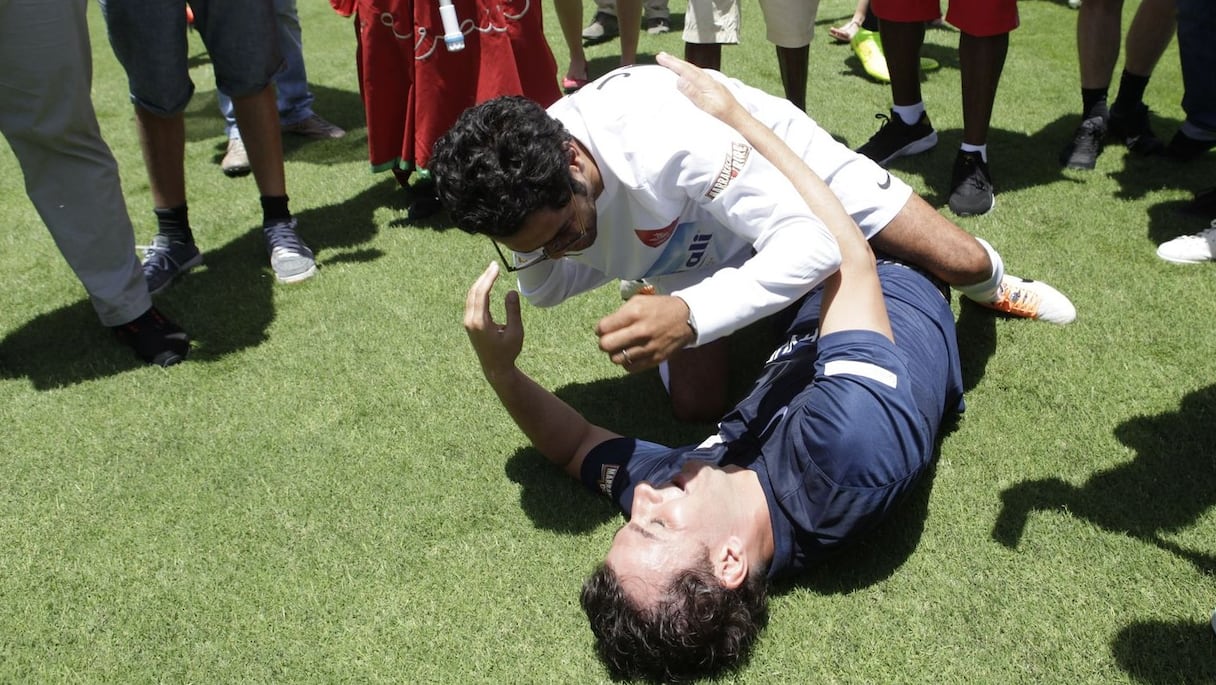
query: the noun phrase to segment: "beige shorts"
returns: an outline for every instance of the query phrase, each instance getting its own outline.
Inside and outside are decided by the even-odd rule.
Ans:
[[[689,0],[686,10],[683,38],[685,42],[696,44],[735,44],[739,43],[740,15],[738,0]],[[797,48],[809,45],[813,37],[818,8],[820,0],[758,0],[766,23],[766,38],[777,47]]]

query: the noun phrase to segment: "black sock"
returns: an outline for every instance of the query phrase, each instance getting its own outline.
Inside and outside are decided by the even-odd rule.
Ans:
[[[270,226],[279,223],[290,221],[292,217],[288,207],[288,197],[284,195],[282,196],[263,196],[260,198],[263,211],[263,226]]]
[[[1109,117],[1109,112],[1107,108],[1107,104],[1108,88],[1096,88],[1090,89],[1082,88],[1081,92],[1083,103],[1083,117],[1088,118],[1094,116],[1101,116],[1105,119]]]
[[[1114,103],[1111,108],[1126,112],[1130,111],[1137,105],[1141,104],[1150,76],[1141,76],[1133,74],[1124,69],[1122,73],[1118,93]]]
[[[189,225],[187,204],[183,204],[177,207],[169,208],[154,208],[154,213],[157,217],[158,233],[164,235],[172,242],[193,243],[194,239]]]

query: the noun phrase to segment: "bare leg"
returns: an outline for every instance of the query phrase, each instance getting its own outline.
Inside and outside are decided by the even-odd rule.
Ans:
[[[1175,0],[1142,0],[1137,10],[1126,37],[1126,50],[1125,69],[1133,75],[1149,77],[1174,35],[1176,23]]]
[[[1008,34],[984,37],[976,37],[964,33],[960,36],[959,49],[961,73],[964,127],[963,142],[974,145],[984,145],[987,141],[992,111],[1007,52],[1009,38]]]
[[[186,203],[184,162],[185,134],[184,119],[181,113],[163,118],[136,105],[136,123],[154,207],[161,209],[179,207]]]
[[[1082,89],[1101,89],[1109,87],[1119,54],[1123,0],[1086,0],[1079,9],[1077,25],[1077,39],[1081,84]]]
[[[669,392],[675,417],[682,421],[714,421],[720,419],[726,408],[728,369],[728,346],[725,338],[698,347],[681,350],[669,358],[668,365],[670,376]]]
[[[891,80],[893,103],[898,106],[908,106],[923,102],[920,86],[920,52],[924,41],[925,29],[924,22],[893,22],[880,19],[880,34]]]
[[[913,194],[903,208],[889,224],[870,241],[875,249],[902,261],[918,265],[952,286],[972,285],[991,278],[993,265],[982,245],[971,235],[952,223],[917,195]]]
[[[776,53],[784,91],[786,99],[802,110],[806,111],[807,76],[809,59],[809,45],[795,48],[776,47]]]
[[[684,57],[686,61],[704,69],[721,70],[721,44],[698,44],[685,42],[685,48]]]
[[[588,78],[588,68],[581,37],[583,10],[581,0],[555,0],[555,8],[564,41],[567,47],[570,58],[570,63],[566,73],[566,78],[582,80]]]
[[[639,39],[642,10],[642,0],[617,0],[618,23],[620,32],[621,54],[621,66],[636,64],[637,59],[637,50]]]
[[[233,99],[236,117],[260,194],[269,197],[286,196],[286,187],[280,127],[274,88],[270,85],[257,94]]]

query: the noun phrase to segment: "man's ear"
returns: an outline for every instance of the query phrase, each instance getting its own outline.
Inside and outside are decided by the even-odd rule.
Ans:
[[[741,586],[747,578],[749,571],[749,561],[746,549],[741,539],[732,535],[719,549],[717,558],[713,559],[715,574],[724,587],[732,590]]]

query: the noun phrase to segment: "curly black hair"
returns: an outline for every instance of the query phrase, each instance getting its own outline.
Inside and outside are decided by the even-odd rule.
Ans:
[[[606,564],[600,564],[583,585],[581,603],[596,638],[598,655],[614,677],[658,681],[682,681],[715,675],[738,667],[746,659],[757,636],[767,621],[767,581],[763,570],[754,570],[739,588],[732,590],[724,587],[714,574],[707,551],[700,562],[676,575],[654,607],[640,607],[627,596],[616,573]]]
[[[529,214],[540,209],[561,209],[571,200],[572,186],[569,168],[573,138],[560,122],[550,116],[539,104],[520,96],[503,96],[485,102],[464,111],[450,130],[435,142],[429,168],[435,180],[438,195],[457,227],[467,232],[506,238],[518,231]]]

